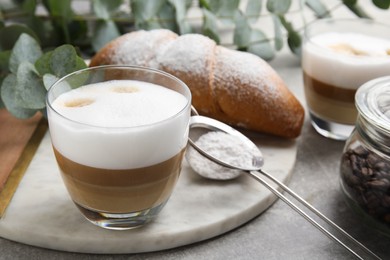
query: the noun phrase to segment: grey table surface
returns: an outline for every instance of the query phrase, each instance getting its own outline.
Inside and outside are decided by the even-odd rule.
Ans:
[[[0,238],[0,259],[145,259],[354,259],[351,254],[316,229],[290,208],[283,201],[279,200],[266,211],[249,222],[227,233],[208,240],[178,248],[163,251],[139,254],[117,255],[98,255],[63,252],[39,248]],[[297,139],[298,147],[297,159],[289,186],[291,188],[357,239],[384,259],[390,259],[390,238],[376,232],[372,230],[363,223],[345,203],[339,185],[339,162],[344,142],[331,140],[318,135],[311,126],[306,114],[302,135]],[[270,63],[286,82],[289,87],[307,109],[304,99],[303,87],[300,63],[298,58],[285,51]]]

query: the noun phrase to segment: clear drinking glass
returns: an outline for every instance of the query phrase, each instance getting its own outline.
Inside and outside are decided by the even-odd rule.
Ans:
[[[191,94],[189,89],[182,81],[167,73],[147,68],[127,66],[100,66],[75,72],[62,78],[49,89],[47,96],[47,114],[54,153],[65,185],[73,201],[85,217],[91,222],[104,228],[121,230],[140,226],[154,219],[167,202],[179,177],[183,155],[187,146],[191,105]],[[174,107],[172,115],[166,118],[160,118],[155,122],[136,125],[124,123],[121,127],[111,122],[116,118],[109,118],[104,114],[106,107],[96,109],[90,105],[100,101],[88,92],[82,96],[74,95],[63,104],[67,113],[52,104],[61,95],[90,84],[101,85],[108,84],[114,84],[107,95],[133,95],[135,101],[142,105],[144,101],[138,101],[139,84],[151,83],[182,96],[182,105],[176,107],[170,99],[169,107]],[[102,112],[100,124],[90,123],[88,116],[80,117],[81,110],[72,109],[89,109],[94,113]],[[138,120],[148,116],[143,109],[131,111],[122,102],[116,102],[115,106],[124,106],[122,113],[135,113]],[[167,99],[163,95],[152,93],[160,99]],[[103,91],[102,87],[95,92]],[[132,80],[131,86],[128,80]]]
[[[355,128],[351,135],[346,142],[340,164],[340,177],[341,187],[347,202],[366,223],[390,237],[390,125],[390,76],[372,80],[366,83],[357,91],[356,98],[356,104],[358,112],[358,116]]]
[[[366,82],[375,78],[388,75],[390,68],[390,27],[371,20],[363,19],[333,19],[321,19],[305,27],[304,40],[302,51],[302,64],[305,94],[312,124],[318,133],[329,138],[340,140],[346,140],[353,129],[357,116],[357,111],[354,104],[354,98],[357,89]]]

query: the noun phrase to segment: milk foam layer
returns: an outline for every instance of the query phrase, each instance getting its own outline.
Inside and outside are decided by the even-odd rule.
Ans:
[[[179,93],[157,85],[145,82],[126,80],[113,81],[84,86],[61,95],[52,104],[53,108],[65,117],[81,123],[105,127],[131,127],[152,124],[173,116],[179,111],[184,108],[187,102],[184,96]]]
[[[110,169],[130,169],[148,166],[159,163],[172,157],[178,153],[186,146],[188,134],[189,106],[187,98],[175,91],[153,84],[145,82],[128,80],[119,80],[87,85],[60,95],[51,105],[57,113],[48,109],[51,138],[53,144],[62,155],[73,161],[92,167]]]
[[[306,42],[303,51],[304,58],[302,65],[304,71],[310,76],[318,80],[331,85],[344,88],[356,89],[364,83],[370,80],[387,74],[390,69],[390,40],[365,35],[356,33],[342,33],[330,32],[317,35]]]

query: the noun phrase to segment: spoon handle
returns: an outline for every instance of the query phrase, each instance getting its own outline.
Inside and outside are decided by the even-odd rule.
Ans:
[[[359,242],[340,227],[333,222],[316,209],[306,201],[285,185],[272,176],[261,170],[257,171],[247,171],[250,175],[252,177],[261,183],[284,202],[303,217],[310,223],[330,238],[338,243],[351,253],[358,259],[365,259],[354,251],[343,242],[334,235],[327,230],[287,198],[280,192],[269,184],[265,179],[261,177],[256,173],[260,173],[278,185],[282,189],[293,197],[305,206],[324,221],[344,235],[353,243],[362,250],[364,251],[374,259],[382,259],[370,250]]]

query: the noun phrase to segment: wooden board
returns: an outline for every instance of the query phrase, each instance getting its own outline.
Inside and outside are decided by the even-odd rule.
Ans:
[[[0,196],[0,218],[2,217],[25,171],[34,155],[37,148],[47,128],[46,122],[38,112],[33,118],[25,120],[18,119],[14,117],[7,111],[1,108],[0,113]]]

